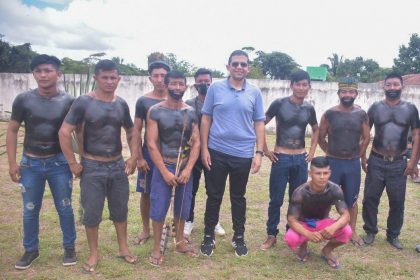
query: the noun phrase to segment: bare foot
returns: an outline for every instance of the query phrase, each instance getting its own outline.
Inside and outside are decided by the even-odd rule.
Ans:
[[[150,233],[144,231],[142,232],[133,239],[135,240],[132,242],[136,245],[143,245],[148,241],[150,237]]]

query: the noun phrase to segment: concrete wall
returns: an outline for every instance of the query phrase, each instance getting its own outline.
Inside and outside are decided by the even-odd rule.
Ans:
[[[7,117],[6,111],[11,111],[12,103],[17,94],[37,87],[36,83],[31,74],[18,74],[0,73],[0,117]],[[338,103],[337,90],[337,83],[323,82],[312,82],[312,89],[306,99],[313,104],[316,110],[318,121],[326,110]],[[135,104],[138,97],[152,90],[152,86],[147,77],[135,76],[123,76],[116,93],[126,100],[130,108],[131,115],[134,116]],[[252,83],[258,86],[262,92],[265,110],[276,98],[288,96],[292,93],[289,87],[290,82],[283,80],[248,80]],[[384,98],[384,93],[380,84],[375,83],[373,84],[359,84],[359,95],[355,102],[366,110],[374,102]],[[66,79],[69,93],[74,94],[76,89],[76,95],[78,95],[80,90],[80,80],[82,80],[82,88],[85,84],[86,76],[75,75],[66,75]],[[403,93],[403,98],[413,103],[420,108],[420,87],[407,86]],[[194,88],[191,85],[183,98],[189,98],[197,94]],[[266,128],[273,131],[275,124],[273,120]],[[188,78],[188,84],[192,85],[194,82],[193,78]],[[60,82],[60,88],[64,89],[63,77]]]

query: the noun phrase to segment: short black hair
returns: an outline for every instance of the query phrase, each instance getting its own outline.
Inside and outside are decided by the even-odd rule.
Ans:
[[[291,74],[290,81],[291,79],[291,85],[292,85],[297,82],[304,80],[308,80],[309,84],[310,82],[310,77],[308,73],[306,71],[302,70],[299,70]]]
[[[46,54],[42,54],[34,57],[31,62],[30,67],[31,71],[32,71],[38,66],[42,64],[49,64],[53,65],[56,70],[59,70],[61,63],[61,62],[57,57],[48,55]]]
[[[324,156],[316,156],[318,157],[314,157],[311,161],[311,167],[322,168],[324,168],[330,166],[328,158]]]
[[[194,76],[195,80],[199,75],[210,75],[211,79],[212,78],[212,74],[210,70],[204,68],[200,68],[195,72]]]
[[[385,77],[384,83],[389,79],[394,78],[398,78],[400,81],[402,86],[403,84],[403,80],[402,76],[397,73],[394,72],[389,74]]]
[[[184,73],[179,71],[173,70],[167,73],[164,80],[165,85],[168,86],[169,82],[169,79],[184,79],[186,85],[186,77]]]
[[[116,70],[119,75],[120,73],[120,71],[118,66],[114,61],[107,59],[103,59],[105,60],[101,60],[95,65],[95,69],[94,71],[95,75],[99,75],[100,73],[100,71],[107,71]]]
[[[168,73],[171,70],[169,65],[166,62],[158,60],[158,61],[151,62],[148,67],[149,76],[150,75],[151,75],[153,70],[156,69],[162,68],[166,70]]]
[[[232,57],[235,56],[244,56],[248,59],[247,60],[249,64],[249,57],[247,53],[245,51],[241,50],[237,50],[233,51],[230,55],[228,60],[228,64],[230,64],[232,60]]]

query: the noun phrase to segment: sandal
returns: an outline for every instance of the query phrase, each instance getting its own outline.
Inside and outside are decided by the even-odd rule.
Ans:
[[[97,263],[90,265],[86,262],[87,263],[84,263],[81,269],[82,273],[87,274],[95,274],[95,270],[97,265]]]
[[[119,258],[125,261],[126,263],[131,264],[136,264],[138,260],[137,256],[135,256],[131,254],[127,254],[123,255],[118,255],[117,258]]]
[[[336,258],[332,257],[328,257],[324,255],[321,255],[321,257],[328,265],[334,269],[340,269],[341,267],[341,265]]]
[[[153,266],[158,267],[162,264],[164,260],[164,256],[162,255],[159,257],[157,257],[153,256],[153,252],[149,257],[149,264]]]
[[[143,245],[149,240],[150,236],[149,234],[148,236],[144,237],[136,236],[133,241],[134,245]]]
[[[359,238],[359,240],[355,239],[351,238],[353,239],[350,239],[350,242],[356,247],[362,247],[366,244],[363,241],[363,239]]]
[[[309,251],[307,248],[302,255],[299,255],[299,253],[296,254],[297,259],[301,262],[304,263],[308,260],[309,255]]]

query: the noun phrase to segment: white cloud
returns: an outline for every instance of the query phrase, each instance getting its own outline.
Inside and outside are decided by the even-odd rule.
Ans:
[[[145,69],[147,55],[154,51],[173,52],[180,58],[199,66],[204,66],[223,70],[230,51],[246,46],[251,46],[264,51],[281,51],[287,53],[303,66],[327,63],[327,58],[334,52],[349,58],[360,56],[377,60],[381,66],[391,66],[393,58],[397,57],[399,45],[407,43],[411,33],[420,32],[420,24],[417,13],[420,8],[420,3],[416,0],[403,0],[391,5],[378,0],[365,1],[361,0],[346,1],[330,0],[318,1],[304,0],[295,2],[270,0],[248,1],[232,0],[228,1],[216,0],[211,1],[193,0],[172,1],[168,0],[155,1],[137,0],[74,0],[63,10],[59,11],[51,8],[41,9],[24,6],[18,0],[0,1],[0,33],[6,35],[5,39],[15,43],[31,42],[36,51],[80,59],[91,53],[104,51],[110,56],[119,56]],[[60,0],[43,0],[48,1],[60,2]]]

